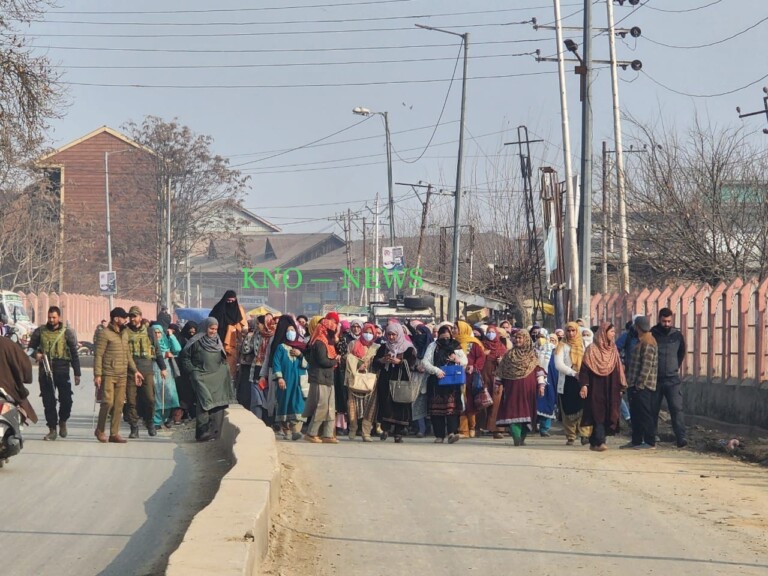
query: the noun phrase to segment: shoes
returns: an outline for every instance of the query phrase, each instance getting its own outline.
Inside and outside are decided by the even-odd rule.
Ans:
[[[213,433],[209,432],[207,432],[197,437],[196,436],[196,441],[199,442],[206,442],[215,440],[216,438]]]
[[[468,438],[468,436],[467,434],[459,433],[455,435],[459,437],[460,438],[464,438],[464,439]]]
[[[567,439],[566,444],[566,446],[571,446],[575,445],[575,440],[573,439]]]
[[[656,446],[655,445],[651,445],[644,443],[634,446],[635,449],[642,450],[656,450]]]
[[[315,436],[305,435],[304,440],[311,443],[322,443],[322,441],[319,437]]]
[[[513,437],[513,443],[515,447],[523,445],[523,442],[521,438],[517,438]]]
[[[337,444],[339,440],[335,437],[323,437],[321,440],[322,443]]]
[[[131,424],[130,429],[129,439],[137,439],[139,436],[139,430],[138,426],[134,426],[132,425]]]
[[[106,435],[103,431],[96,429],[94,434],[97,440],[102,443],[107,443],[108,439]]]
[[[631,442],[631,441],[618,447],[620,448],[618,449],[631,449],[638,448],[642,446],[642,444],[636,445]]]
[[[420,438],[420,439],[425,437],[425,434],[424,434],[420,432],[416,434],[416,438]]]
[[[685,448],[688,444],[687,440],[683,439],[683,440],[677,442],[677,447],[680,448]]]
[[[582,436],[581,439],[581,445],[583,446],[589,443],[589,437],[586,437]]]
[[[49,428],[49,433],[43,437],[44,442],[45,441],[55,441],[57,438],[57,434],[56,429],[54,426],[53,428]]]
[[[397,443],[402,443],[403,441],[403,440],[402,436],[395,436],[394,438],[394,442]]]
[[[291,440],[294,441],[300,440],[303,436],[300,432],[293,432],[291,435]]]
[[[381,441],[385,441],[387,440],[389,435],[387,431],[386,433],[385,431],[381,433],[380,438]]]
[[[608,448],[606,444],[602,444],[598,446],[591,445],[590,448],[591,451],[603,452],[608,450]]]
[[[476,433],[475,430],[470,430],[469,433],[469,438],[474,438],[476,437]]]
[[[436,438],[434,441],[435,444],[440,444],[444,443],[444,438]]]
[[[540,431],[540,436],[543,437],[550,437],[551,435],[549,431],[543,430],[545,431]]]
[[[66,438],[68,435],[68,431],[67,426],[65,421],[61,421],[59,424],[59,434],[62,438]]]
[[[108,442],[113,443],[119,443],[123,444],[128,442],[118,434],[115,435],[110,435],[108,439]]]
[[[154,437],[157,435],[157,431],[155,426],[153,425],[155,424],[151,424],[147,426],[147,430],[148,434],[150,437]]]
[[[448,437],[448,443],[451,444],[458,442],[461,438],[462,436],[459,434],[450,434]]]
[[[372,442],[372,440],[371,436],[367,435],[363,435],[362,437],[362,441],[365,442]]]
[[[503,439],[503,434],[500,432],[493,432],[493,439]]]

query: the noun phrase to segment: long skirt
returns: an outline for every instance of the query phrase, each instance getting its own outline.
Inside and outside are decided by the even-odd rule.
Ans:
[[[496,426],[508,426],[512,424],[525,424],[531,431],[537,416],[537,398],[538,386],[535,371],[524,378],[515,380],[502,380],[504,390],[496,422]]]
[[[155,405],[154,422],[155,426],[161,426],[170,416],[171,410],[180,407],[180,403],[175,381],[171,370],[167,370],[165,379],[162,378],[159,368],[155,365],[153,366],[154,376],[155,398]]]

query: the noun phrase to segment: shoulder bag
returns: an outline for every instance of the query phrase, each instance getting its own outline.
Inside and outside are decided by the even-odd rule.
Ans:
[[[407,404],[413,403],[419,395],[420,387],[420,382],[411,382],[411,372],[407,361],[403,360],[397,379],[390,380],[390,390],[393,402]],[[403,370],[405,373],[406,379],[403,379]]]
[[[375,388],[377,377],[376,373],[366,372],[362,373],[358,371],[358,358],[352,354],[348,354],[346,364],[346,384],[349,390],[358,394],[370,394]]]

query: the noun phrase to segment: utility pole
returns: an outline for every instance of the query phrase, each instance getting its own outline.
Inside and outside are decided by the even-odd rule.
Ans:
[[[373,299],[375,301],[379,301],[380,297],[379,286],[379,262],[380,254],[379,239],[380,235],[379,230],[379,194],[377,193],[375,198],[374,217],[375,256],[375,264],[374,285],[376,286]]]
[[[609,184],[608,155],[607,142],[603,140],[602,145],[602,231],[601,239],[602,257],[602,294],[608,294],[608,231],[609,221],[608,217],[609,207]]]
[[[367,228],[366,219],[364,216],[362,219],[363,224],[362,228],[363,246],[363,267],[366,271],[368,267],[367,252]],[[367,281],[360,293],[360,306],[362,306],[364,302],[368,300],[368,292]]]
[[[166,299],[165,303],[168,309],[169,313],[172,313],[172,289],[171,276],[172,272],[171,251],[171,176],[169,175],[167,179],[167,187],[166,228]]]
[[[415,268],[420,270],[424,237],[426,229],[430,198],[432,194],[433,185],[431,183],[423,184],[420,181],[418,184],[402,183],[398,182],[397,185],[410,186],[419,199],[422,205],[422,212]],[[417,188],[426,188],[426,196],[424,201],[422,201],[418,194]],[[415,285],[412,289],[412,295],[415,295],[416,290]]]
[[[614,133],[616,156],[616,176],[618,199],[619,223],[620,258],[620,271],[619,276],[620,292],[629,294],[630,286],[628,252],[628,244],[624,163],[621,124],[621,112],[619,103],[618,82],[618,75],[615,42],[615,28],[613,6],[613,0],[606,0],[609,34],[608,32],[610,54],[614,126]]]
[[[751,117],[752,116],[765,114],[768,121],[768,86],[763,88],[763,92],[767,95],[763,98],[764,110],[748,113],[742,113],[740,107],[737,107],[736,110],[739,115],[739,118]],[[768,128],[764,128],[763,131],[764,134],[768,134]]]
[[[352,267],[351,242],[351,209],[348,208],[344,227],[345,233],[346,254],[347,260],[347,268],[351,273]],[[348,282],[347,289],[347,305],[351,305],[351,283]]]
[[[581,209],[579,217],[580,245],[580,290],[579,317],[590,320],[591,298],[591,265],[592,249],[591,245],[592,229],[592,104],[591,96],[592,85],[592,0],[584,0],[583,61],[584,70],[582,77],[583,85],[581,151]]]

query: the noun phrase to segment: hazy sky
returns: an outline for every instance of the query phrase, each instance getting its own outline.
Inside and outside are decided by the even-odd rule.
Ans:
[[[516,148],[502,145],[517,138],[517,126],[524,124],[546,143],[533,145],[534,168],[551,164],[562,174],[559,96],[555,63],[537,63],[529,53],[539,49],[544,57],[556,53],[554,33],[521,23],[535,17],[541,25],[553,22],[552,1],[542,0],[184,0],[59,0],[57,9],[32,26],[33,45],[46,52],[62,74],[71,103],[62,119],[54,121],[50,144],[59,146],[105,124],[115,128],[148,115],[179,119],[194,130],[215,137],[215,150],[252,177],[245,205],[289,232],[340,230],[328,217],[350,208],[357,213],[379,193],[385,202],[387,189],[384,129],[379,116],[365,120],[351,112],[356,105],[389,113],[394,149],[394,179],[399,182],[427,181],[453,189],[456,166],[461,66],[455,67],[461,39],[414,27],[414,22],[470,33],[468,78],[465,186],[475,190],[468,200],[494,207],[495,189],[521,186],[503,179],[515,162]],[[763,108],[761,87],[768,83],[768,0],[646,0],[636,8],[614,6],[618,26],[641,26],[643,37],[617,42],[619,59],[643,61],[643,72],[620,72],[621,109],[644,122],[660,118],[685,128],[696,113],[716,125],[739,125],[735,106],[749,112]],[[609,70],[602,69],[594,81],[595,152],[604,138],[613,141]],[[580,118],[577,77],[569,70],[568,83],[574,165],[578,167]],[[561,0],[566,25],[582,26],[582,1]],[[397,186],[398,210],[411,212],[420,208],[410,189]],[[764,116],[743,120],[760,141],[768,141],[759,131],[768,124]],[[593,7],[595,27],[606,26],[606,1],[598,0]],[[595,58],[608,58],[607,36],[595,37]],[[337,133],[341,133],[299,150],[279,154]],[[581,32],[570,31],[565,34],[581,44]],[[446,101],[446,94],[455,68],[456,78]]]

